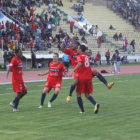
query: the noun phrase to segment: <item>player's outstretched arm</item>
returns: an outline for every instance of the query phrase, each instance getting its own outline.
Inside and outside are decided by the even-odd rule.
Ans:
[[[49,74],[49,70],[48,69],[46,73],[39,73],[38,76],[43,76]]]
[[[7,76],[6,76],[8,79],[9,73],[11,70],[10,66],[7,71]]]
[[[82,64],[82,62],[79,62],[73,70],[74,73]]]
[[[82,65],[82,62],[79,62],[72,71],[71,71],[69,75],[72,76],[75,71]]]

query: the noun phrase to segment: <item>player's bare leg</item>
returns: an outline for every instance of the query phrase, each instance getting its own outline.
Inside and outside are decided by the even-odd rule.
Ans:
[[[85,114],[84,107],[83,106],[83,102],[81,96],[81,94],[79,93],[77,93],[77,101],[79,106],[81,110],[80,114],[81,112],[81,114]]]
[[[46,93],[50,92],[49,91],[49,88],[45,87],[44,86],[43,92],[41,98],[41,102],[39,107],[37,108],[42,108],[43,106],[46,95]]]
[[[97,114],[99,110],[99,106],[101,106],[97,103],[96,102],[92,96],[91,97],[89,93],[85,93],[85,97],[94,105],[94,113]]]
[[[48,103],[48,108],[51,108],[52,107],[51,103],[56,99],[59,93],[60,89],[61,88],[55,88],[55,92],[52,97],[50,101]]]
[[[72,96],[73,91],[74,91],[76,86],[78,83],[78,77],[77,79],[73,80],[73,84],[71,85],[69,95],[66,100],[66,102],[68,102],[69,103]]]

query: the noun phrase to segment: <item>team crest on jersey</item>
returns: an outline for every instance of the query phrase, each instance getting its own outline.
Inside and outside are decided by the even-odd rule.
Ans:
[[[16,67],[18,68],[22,68],[24,66],[21,64]]]
[[[77,55],[72,55],[72,58],[77,58]]]
[[[55,69],[51,68],[50,71],[57,72],[61,71],[59,69]]]

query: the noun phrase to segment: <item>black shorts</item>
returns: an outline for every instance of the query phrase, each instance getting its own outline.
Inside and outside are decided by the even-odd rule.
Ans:
[[[67,68],[69,68],[69,62],[63,62],[64,66]]]

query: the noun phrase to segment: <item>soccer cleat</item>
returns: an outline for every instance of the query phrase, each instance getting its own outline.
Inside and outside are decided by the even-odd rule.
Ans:
[[[80,114],[84,115],[85,113],[86,112],[82,112],[81,110]]]
[[[48,108],[51,108],[52,107],[51,102],[48,102]]]
[[[14,108],[13,107],[13,112],[15,112],[20,111],[18,109]]]
[[[94,113],[97,114],[99,110],[99,107],[100,105],[96,103],[94,110]]]
[[[66,100],[67,103],[69,103],[71,98],[71,96],[68,96]]]
[[[43,106],[41,105],[37,108],[41,109]]]
[[[12,102],[11,101],[9,105],[13,108],[14,108],[15,104]]]
[[[115,83],[114,82],[110,82],[107,86],[108,90],[109,88],[110,90]]]

